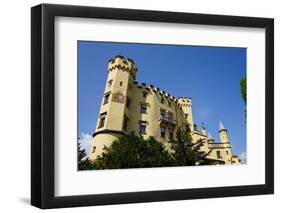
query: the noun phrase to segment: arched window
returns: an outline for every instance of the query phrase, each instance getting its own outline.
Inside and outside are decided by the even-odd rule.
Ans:
[[[140,107],[140,113],[142,113],[146,114],[147,112],[147,105],[145,104],[141,104]]]
[[[162,138],[165,138],[165,134],[166,130],[165,127],[160,126],[160,134]]]
[[[93,154],[96,150],[96,146],[94,146],[92,150],[92,152]]]
[[[148,93],[144,91],[142,93],[144,98],[146,98]]]
[[[146,134],[146,129],[147,123],[144,121],[140,121],[139,124],[139,132],[141,135]]]
[[[108,81],[108,87],[110,87],[112,85],[113,81],[112,79]]]
[[[106,94],[104,97],[104,100],[103,105],[107,104],[109,101],[110,94]]]

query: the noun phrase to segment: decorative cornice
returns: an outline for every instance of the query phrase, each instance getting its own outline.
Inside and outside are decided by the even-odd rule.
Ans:
[[[118,135],[118,133],[122,135],[123,135],[127,134],[125,132],[116,130],[104,129],[105,130],[98,131],[94,133],[93,134],[92,136],[94,137],[99,134],[106,133],[117,133]]]

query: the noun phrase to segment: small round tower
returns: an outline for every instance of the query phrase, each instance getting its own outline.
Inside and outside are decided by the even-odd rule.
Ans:
[[[220,141],[223,145],[225,149],[224,153],[222,154],[226,157],[224,158],[227,159],[226,163],[229,164],[227,163],[232,163],[232,156],[233,156],[231,147],[228,134],[227,130],[224,126],[222,122],[220,120],[219,126],[219,130],[218,132],[220,137]]]
[[[220,142],[223,143],[229,143],[229,140],[227,130],[224,126],[222,122],[220,120],[219,127],[219,131],[218,131],[220,138]]]

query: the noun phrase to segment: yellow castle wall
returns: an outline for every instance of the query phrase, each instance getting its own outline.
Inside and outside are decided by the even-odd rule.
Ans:
[[[99,128],[100,118],[98,118],[95,134],[89,156],[90,159],[94,159],[103,152],[103,147],[109,145],[120,136],[133,131],[139,134],[139,124],[141,121],[146,122],[146,134],[142,135],[145,138],[152,136],[165,145],[168,150],[171,144],[169,138],[169,129],[173,129],[174,140],[176,133],[176,129],[180,127],[184,128],[188,125],[191,130],[193,141],[195,144],[200,138],[205,142],[201,150],[206,152],[213,151],[209,154],[209,158],[224,161],[226,163],[231,163],[232,155],[231,148],[229,143],[211,144],[207,143],[206,129],[199,131],[194,129],[192,110],[192,99],[182,97],[177,99],[164,91],[151,85],[140,85],[134,81],[136,77],[137,69],[132,60],[127,60],[122,57],[117,57],[110,61],[108,67],[108,76],[104,92],[105,95],[109,94],[108,104],[104,104],[104,97],[101,104],[100,114],[107,113],[104,126]],[[164,110],[166,114],[172,113],[172,121],[167,121],[167,118],[161,120],[160,110]],[[220,132],[220,137],[223,142],[228,142],[227,132]],[[140,113],[140,107],[143,103],[147,106],[147,113]],[[165,137],[161,137],[160,132],[160,126],[166,127]],[[125,116],[128,120],[127,130],[124,129]],[[216,151],[221,151],[221,158],[218,159]],[[126,106],[129,100],[129,107]],[[144,97],[144,92],[147,95]],[[164,103],[160,100],[163,99]],[[227,149],[228,155],[226,153]]]

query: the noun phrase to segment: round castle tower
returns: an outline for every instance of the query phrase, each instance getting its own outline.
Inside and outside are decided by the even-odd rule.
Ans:
[[[233,156],[230,143],[227,130],[224,126],[222,122],[220,120],[219,127],[219,131],[218,131],[220,139],[220,143],[222,143],[226,149],[227,153],[226,157],[231,164],[232,160],[232,154]]]
[[[111,143],[123,134],[126,129],[128,118],[126,107],[126,103],[130,98],[132,96],[130,88],[131,88],[136,77],[137,69],[132,59],[126,59],[122,56],[118,55],[113,59],[109,60],[108,69],[108,73],[107,82],[105,87],[103,99],[101,105],[96,128],[95,132],[93,135],[93,141],[91,149],[90,148],[89,158],[93,160],[94,159],[103,152],[104,146],[110,146]]]

